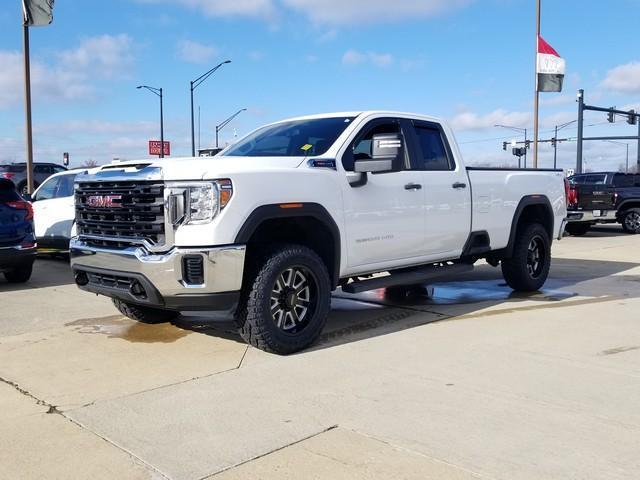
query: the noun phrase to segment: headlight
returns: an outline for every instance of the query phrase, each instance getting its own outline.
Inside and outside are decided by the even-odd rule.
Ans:
[[[217,185],[213,183],[208,183],[188,186],[188,196],[186,216],[186,224],[202,224],[211,222],[218,212],[219,202],[219,191]]]
[[[232,182],[228,179],[223,179],[210,182],[172,184],[168,185],[170,189],[167,205],[170,222],[175,225],[188,225],[205,224],[211,222],[215,217],[229,202],[233,193]]]

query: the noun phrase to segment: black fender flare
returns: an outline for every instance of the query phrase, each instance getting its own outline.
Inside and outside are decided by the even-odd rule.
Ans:
[[[508,245],[504,250],[505,255],[504,256],[508,258],[512,256],[516,238],[518,225],[525,209],[531,206],[543,206],[545,209],[550,221],[550,241],[553,242],[553,236],[555,224],[555,218],[553,214],[553,209],[549,200],[545,195],[528,195],[521,199],[515,211],[512,221]]]
[[[341,251],[341,242],[340,231],[336,223],[330,214],[322,205],[315,203],[299,203],[288,203],[264,205],[256,208],[247,218],[238,233],[235,239],[235,244],[246,244],[262,223],[269,220],[285,218],[312,218],[318,221],[326,227],[330,232],[334,242],[334,251],[332,283],[334,287],[338,284],[340,273]]]

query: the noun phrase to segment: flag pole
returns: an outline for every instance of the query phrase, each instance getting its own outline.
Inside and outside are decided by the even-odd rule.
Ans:
[[[33,193],[33,152],[32,129],[31,85],[30,72],[29,28],[28,23],[25,17],[23,28],[24,54],[25,107],[26,119],[26,152],[27,174],[27,188],[29,194]]]
[[[535,75],[534,88],[535,86],[534,107],[534,129],[533,152],[533,168],[538,168],[538,145],[539,123],[539,99],[538,76],[537,67],[538,51],[538,47],[540,32],[541,0],[536,0],[536,37],[535,60],[535,66],[534,71]]]

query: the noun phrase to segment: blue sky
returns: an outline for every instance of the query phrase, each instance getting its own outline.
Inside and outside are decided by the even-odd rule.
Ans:
[[[241,135],[266,122],[308,113],[369,109],[387,109],[419,112],[443,117],[452,122],[468,162],[513,164],[515,158],[501,150],[501,142],[518,136],[492,126],[497,123],[532,127],[535,1],[529,0],[246,0],[56,0],[54,24],[31,30],[34,102],[34,136],[36,161],[61,161],[63,151],[69,151],[74,165],[91,158],[102,163],[113,158],[145,158],[147,139],[158,138],[158,100],[151,93],[134,88],[141,83],[165,89],[165,137],[172,142],[173,155],[187,155],[190,150],[188,82],[221,61],[232,59],[196,91],[196,107],[201,106],[201,146],[212,145],[214,125],[241,108],[248,109],[223,131],[222,141],[232,141],[234,131]],[[640,56],[635,26],[640,19],[640,0],[582,1],[577,0],[543,1],[543,36],[568,62],[563,94],[542,94],[542,137],[547,137],[550,127],[576,118],[575,90],[585,88],[588,102],[605,106],[640,107]],[[20,0],[6,0],[0,22],[0,160],[23,160],[24,128],[21,52]],[[624,162],[625,146],[599,142],[586,145],[587,168],[616,168]],[[590,127],[586,133],[634,135],[636,130],[623,123]],[[575,144],[566,143],[559,150],[560,166],[569,167],[575,162]],[[598,124],[606,120],[603,114],[588,114],[587,124]],[[551,149],[541,146],[541,164],[549,166]],[[566,136],[575,136],[575,129],[566,128]],[[636,145],[629,150],[635,162]]]

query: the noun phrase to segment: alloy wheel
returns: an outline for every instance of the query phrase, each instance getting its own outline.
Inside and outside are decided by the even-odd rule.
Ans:
[[[531,239],[528,247],[527,256],[527,272],[531,278],[538,278],[543,271],[546,259],[546,255],[544,247],[544,241],[540,236],[536,236]]]
[[[277,276],[272,289],[270,299],[270,305],[272,318],[276,326],[285,333],[292,334],[300,333],[309,323],[315,311],[317,304],[317,282],[313,273],[309,270],[300,266],[295,266],[286,269]]]
[[[629,230],[636,232],[640,231],[640,213],[636,212],[632,212],[628,214],[627,214],[625,218],[625,224]]]

